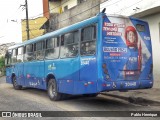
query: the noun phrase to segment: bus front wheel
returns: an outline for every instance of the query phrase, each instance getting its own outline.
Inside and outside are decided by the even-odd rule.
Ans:
[[[15,75],[12,80],[13,82],[13,86],[15,90],[19,90],[22,89],[22,86],[17,84],[17,80]]]
[[[56,101],[60,100],[62,96],[62,94],[57,92],[57,87],[56,80],[54,79],[50,79],[48,83],[48,90],[47,88],[48,95],[51,100]]]

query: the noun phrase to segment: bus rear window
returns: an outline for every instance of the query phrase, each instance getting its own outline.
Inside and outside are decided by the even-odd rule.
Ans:
[[[145,31],[145,26],[140,24],[137,24],[136,27],[137,31],[141,32]]]

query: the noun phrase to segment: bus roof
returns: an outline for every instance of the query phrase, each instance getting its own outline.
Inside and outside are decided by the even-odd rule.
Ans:
[[[141,20],[136,18],[130,17],[119,15],[114,15],[116,14],[112,15],[113,14],[107,15],[103,13],[99,13],[99,14],[93,17],[82,21],[72,25],[59,29],[49,33],[47,33],[44,35],[37,37],[33,39],[28,40],[24,42],[17,44],[8,48],[8,49],[12,49],[20,47],[33,43],[46,39],[56,36],[64,34],[68,32],[74,31],[75,30],[89,25],[94,23],[98,22],[99,16],[104,15],[102,16],[106,15],[108,17],[115,17],[119,18],[132,19],[140,21],[143,21]],[[144,20],[143,22],[145,22]]]

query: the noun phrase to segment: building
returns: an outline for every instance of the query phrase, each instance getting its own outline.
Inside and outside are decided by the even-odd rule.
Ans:
[[[50,13],[49,26],[48,31],[53,31],[57,29],[62,28],[69,25],[76,23],[89,18],[94,16],[99,13],[100,9],[100,3],[105,1],[107,0],[49,0],[49,9]]]
[[[34,19],[28,19],[29,27],[29,35],[30,39],[40,36],[46,33],[48,31],[45,29],[49,27],[47,27],[48,25],[49,13],[49,9],[48,0],[42,0],[43,6],[43,13],[41,13],[33,18]],[[27,26],[26,19],[24,19],[24,21],[23,19],[21,23],[22,29],[21,28],[22,32],[22,41],[28,40],[27,39],[27,28],[26,30]],[[28,6],[30,7],[29,4]]]
[[[37,37],[46,33],[46,26],[45,28],[44,24],[47,25],[47,23],[48,19],[45,17],[41,17],[34,19],[30,19],[28,20],[29,24],[29,33],[30,39]],[[26,20],[22,20],[21,25],[22,23],[22,41],[28,40],[27,39],[26,24]]]
[[[80,4],[87,1],[88,0],[49,0],[49,7],[50,13],[62,13],[78,5],[79,4]]]
[[[156,7],[149,9],[143,11],[135,14],[131,16],[136,17],[142,19],[148,22],[149,24],[151,37],[152,43],[153,62],[153,69],[154,77],[156,84],[154,84],[155,89],[156,88],[160,88],[160,82],[159,78],[160,70],[160,61],[159,63],[160,57],[160,52],[158,48],[160,48],[160,6]]]

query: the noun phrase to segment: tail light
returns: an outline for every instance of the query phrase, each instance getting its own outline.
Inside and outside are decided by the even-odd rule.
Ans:
[[[103,70],[104,68],[105,70],[107,66],[104,62],[102,65]]]
[[[148,77],[151,78],[152,78],[153,68],[153,64],[151,64],[150,67],[150,71]]]
[[[108,81],[110,78],[110,74],[109,76],[108,71],[106,63],[103,63],[102,65],[103,71],[105,75],[105,77]]]

